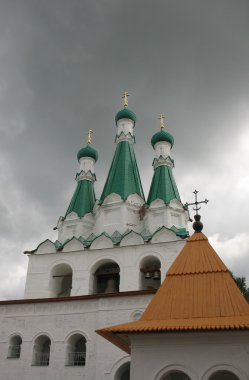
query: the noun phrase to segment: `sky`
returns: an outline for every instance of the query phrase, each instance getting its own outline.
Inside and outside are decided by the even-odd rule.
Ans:
[[[174,136],[175,142],[172,153],[175,163],[174,174],[183,203],[193,201],[193,191],[197,188],[201,200],[207,198],[210,202],[201,209],[204,232],[220,256],[235,275],[246,276],[249,285],[249,171],[249,0],[97,0],[0,0],[0,246],[1,268],[0,299],[14,299],[23,297],[28,258],[23,252],[34,248],[47,238],[56,240],[56,233],[53,229],[60,215],[64,215],[75,187],[75,174],[78,168],[76,156],[79,149],[85,145],[89,128],[93,129],[93,144],[100,154],[96,168],[96,194],[100,197],[115,148],[115,115],[122,107],[122,91],[130,91],[129,106],[137,115],[135,151],[145,194],[147,195],[153,173],[152,164],[154,153],[150,143],[151,136],[159,129],[158,113],[166,114],[166,129]]]

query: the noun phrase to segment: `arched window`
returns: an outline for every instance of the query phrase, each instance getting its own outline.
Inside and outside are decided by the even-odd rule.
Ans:
[[[117,371],[115,375],[115,380],[130,380],[130,362],[126,362],[128,363],[124,363]]]
[[[159,259],[153,256],[148,256],[141,261],[140,266],[140,289],[143,290],[153,289],[157,289],[160,287],[161,283],[161,264]]]
[[[163,376],[161,380],[191,380],[190,377],[183,372],[182,371],[174,370],[176,371],[171,371],[171,372],[164,376]]]
[[[119,292],[120,274],[120,269],[117,263],[113,262],[114,261],[110,261],[103,264],[98,267],[94,274],[94,282],[93,291],[95,294],[104,293],[114,293]]]
[[[85,337],[80,334],[73,334],[68,340],[67,344],[66,361],[66,365],[71,366],[84,366],[86,362],[86,341]]]
[[[21,349],[22,339],[19,335],[14,335],[16,336],[12,336],[10,340],[10,344],[9,345],[7,358],[20,358]]]
[[[72,283],[72,268],[67,264],[62,263],[64,264],[59,264],[57,265],[52,269],[50,283],[50,293],[51,297],[66,297],[71,295]]]
[[[35,341],[33,349],[33,354],[32,365],[37,366],[48,366],[49,364],[50,352],[50,348],[51,342],[50,338],[45,335],[40,335]]]
[[[235,375],[229,371],[225,370],[219,370],[210,376],[209,380],[239,380],[239,378]]]

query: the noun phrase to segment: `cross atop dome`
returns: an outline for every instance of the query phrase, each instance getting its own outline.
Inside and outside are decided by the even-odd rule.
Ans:
[[[200,206],[198,205],[204,203],[206,204],[210,201],[206,199],[202,201],[198,201],[197,198],[197,194],[200,192],[196,190],[195,189],[193,193],[195,196],[195,202],[191,203],[186,203],[186,206],[194,205],[193,209],[196,213],[196,215],[194,217],[195,221],[193,224],[193,228],[195,232],[201,232],[203,228],[203,225],[201,221],[200,222],[201,217],[198,213],[198,211],[202,208],[197,206]]]
[[[92,144],[92,133],[93,133],[92,129],[89,129],[88,132],[87,144]]]
[[[124,102],[124,106],[125,108],[128,107],[128,96],[130,96],[130,94],[126,91],[125,91],[122,96],[123,102]]]
[[[193,205],[195,205],[195,207],[193,207],[193,210],[196,211],[196,215],[198,215],[198,211],[202,208],[200,207],[198,207],[198,205],[204,203],[206,204],[210,201],[206,199],[202,201],[198,201],[197,198],[197,194],[200,192],[195,189],[193,192],[194,195],[195,193],[195,202],[191,203],[186,203],[186,205],[187,207]]]
[[[160,128],[163,129],[165,128],[164,121],[165,117],[162,113],[160,114],[158,119],[160,120]]]
[[[117,113],[115,117],[116,126],[120,119],[127,119],[132,120],[134,124],[133,126],[135,126],[136,121],[136,117],[135,113],[128,108],[128,97],[131,95],[126,91],[122,93],[123,105],[124,108]]]

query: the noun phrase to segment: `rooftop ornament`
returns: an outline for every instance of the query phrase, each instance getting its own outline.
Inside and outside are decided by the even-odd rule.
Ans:
[[[124,108],[127,108],[128,106],[128,96],[130,96],[130,94],[126,91],[125,91],[122,96],[123,101],[124,105]]]
[[[165,128],[164,122],[165,116],[161,113],[159,116],[160,124],[160,128],[163,129]]]
[[[197,206],[203,203],[207,204],[210,201],[206,199],[202,201],[198,201],[197,198],[197,194],[200,192],[196,190],[193,192],[195,195],[195,202],[191,203],[186,203],[187,208],[188,207],[194,205],[193,209],[196,213],[196,215],[194,217],[195,221],[193,224],[193,228],[196,233],[201,232],[203,228],[203,225],[201,221],[200,222],[201,217],[198,213],[198,211],[202,208]]]
[[[92,144],[92,135],[93,131],[90,129],[89,128],[88,133],[87,144]]]
[[[154,149],[155,144],[159,142],[164,141],[168,142],[171,144],[171,148],[174,144],[174,139],[172,135],[169,132],[165,131],[165,126],[164,122],[165,116],[161,113],[158,118],[160,121],[160,131],[157,132],[152,136],[151,143]]]
[[[87,139],[87,145],[83,148],[80,149],[77,155],[78,161],[83,157],[90,157],[94,159],[95,161],[95,163],[98,159],[98,154],[96,150],[91,146],[92,142],[92,133],[93,133],[92,129],[90,129],[88,130]]]
[[[122,94],[123,104],[123,109],[118,112],[115,117],[115,121],[117,123],[121,119],[129,119],[133,121],[135,126],[136,121],[136,117],[135,113],[128,108],[128,97],[131,95],[126,91]]]

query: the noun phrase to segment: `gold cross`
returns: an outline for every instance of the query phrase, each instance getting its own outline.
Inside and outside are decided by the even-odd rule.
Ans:
[[[128,107],[128,96],[130,96],[130,94],[126,91],[125,91],[122,96],[122,98],[124,102],[124,107]]]
[[[92,132],[93,132],[90,128],[88,131],[88,135],[87,144],[91,144],[92,142]]]
[[[165,116],[161,113],[159,116],[160,123],[160,127],[161,129],[165,128],[164,122]]]

